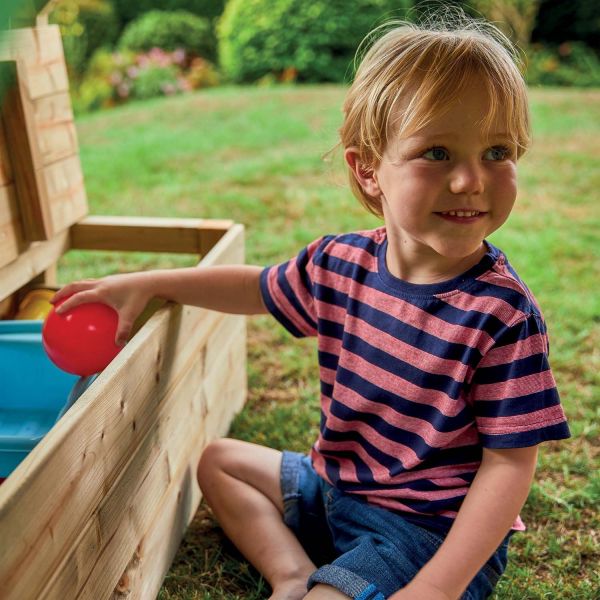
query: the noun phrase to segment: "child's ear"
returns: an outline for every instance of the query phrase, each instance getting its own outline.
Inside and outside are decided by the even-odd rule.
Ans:
[[[350,147],[345,150],[344,155],[345,160],[365,193],[372,197],[378,198],[382,193],[377,181],[375,172],[373,168],[364,164],[361,160],[357,147]]]

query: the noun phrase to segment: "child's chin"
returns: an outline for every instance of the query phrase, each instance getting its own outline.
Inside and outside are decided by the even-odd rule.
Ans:
[[[479,252],[482,252],[482,241],[479,242],[459,244],[441,245],[439,247],[435,248],[436,252],[445,258],[459,260],[467,258]]]

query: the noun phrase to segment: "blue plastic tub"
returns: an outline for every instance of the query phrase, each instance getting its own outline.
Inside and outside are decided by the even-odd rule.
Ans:
[[[0,478],[6,478],[40,441],[74,400],[72,392],[81,386],[81,382],[77,376],[61,371],[49,360],[43,348],[41,339],[42,321],[0,321]]]

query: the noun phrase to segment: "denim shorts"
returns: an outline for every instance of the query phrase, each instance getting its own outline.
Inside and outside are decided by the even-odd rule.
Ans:
[[[319,567],[308,580],[308,590],[318,583],[331,585],[350,597],[359,600],[383,600],[408,584],[435,553],[444,540],[444,534],[434,532],[409,522],[397,513],[369,504],[364,499],[336,490],[315,473],[309,457],[297,453],[284,451],[281,469],[281,486],[284,503],[284,521],[297,537],[311,559]],[[474,578],[463,595],[461,600],[480,600],[488,597],[506,567],[509,534],[496,552]]]

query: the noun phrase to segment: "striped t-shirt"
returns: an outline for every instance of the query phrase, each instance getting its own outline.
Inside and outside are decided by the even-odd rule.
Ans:
[[[412,521],[435,528],[447,529],[456,515],[481,462],[482,448],[516,448],[570,436],[548,360],[548,344],[545,324],[533,296],[498,249],[487,242],[488,252],[478,264],[456,279],[434,284],[410,284],[390,274],[385,261],[387,242],[385,226],[374,230],[324,237],[308,245],[293,260],[264,269],[261,276],[261,288],[266,307],[285,328],[296,336],[318,336],[321,394],[320,434],[310,453],[316,473],[338,489],[361,496],[369,502],[399,512]],[[518,518],[513,529],[525,528]]]

